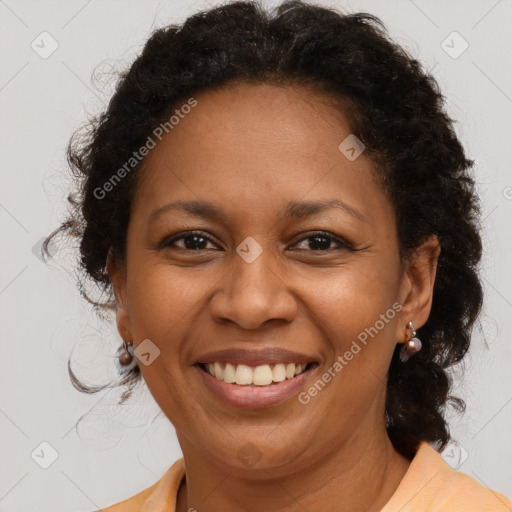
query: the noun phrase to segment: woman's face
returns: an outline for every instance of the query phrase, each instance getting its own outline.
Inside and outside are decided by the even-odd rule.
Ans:
[[[400,266],[394,210],[374,176],[373,165],[365,153],[352,152],[350,135],[352,130],[326,98],[306,90],[266,85],[239,85],[195,96],[197,103],[147,155],[141,181],[134,197],[128,231],[126,267],[109,260],[109,268],[118,300],[117,323],[122,337],[133,342],[142,373],[152,395],[174,426],[185,456],[195,456],[240,472],[250,470],[256,460],[258,468],[272,468],[279,472],[306,467],[350,442],[362,442],[385,432],[386,375],[396,343],[408,341],[406,326],[411,319],[418,328],[427,321],[436,266],[419,259],[417,266]],[[261,384],[271,374],[280,380],[291,363],[311,363],[304,374],[275,384],[249,385],[222,382],[197,365],[206,361],[231,362],[239,383],[252,374],[245,366],[259,366],[255,380]],[[322,208],[300,205],[337,200],[337,205]],[[194,208],[165,206],[177,202],[197,202]],[[284,355],[266,349],[283,349],[292,353]],[[316,234],[325,230],[333,239]],[[204,201],[213,208],[196,207]],[[224,379],[234,380],[228,370]],[[210,356],[211,352],[234,351]]]

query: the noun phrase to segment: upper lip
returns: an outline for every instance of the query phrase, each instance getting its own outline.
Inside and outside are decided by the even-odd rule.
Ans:
[[[209,352],[198,357],[194,364],[203,363],[226,362],[237,364],[244,364],[254,366],[268,364],[291,363],[307,363],[316,362],[315,358],[307,355],[275,347],[256,350],[251,350],[243,348],[232,348]]]

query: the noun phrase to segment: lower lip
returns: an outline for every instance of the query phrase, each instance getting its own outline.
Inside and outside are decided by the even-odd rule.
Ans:
[[[283,381],[266,386],[244,385],[244,386],[225,382],[216,378],[196,364],[194,367],[207,387],[216,396],[230,405],[245,409],[255,409],[275,406],[281,404],[298,393],[317,366],[313,365],[301,374],[291,379],[287,379]]]

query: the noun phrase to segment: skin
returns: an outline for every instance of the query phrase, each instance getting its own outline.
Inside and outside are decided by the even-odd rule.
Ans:
[[[394,347],[410,340],[409,320],[418,328],[426,322],[430,312],[439,246],[435,235],[425,242],[407,262],[400,262],[394,209],[374,175],[374,165],[364,153],[351,162],[337,148],[351,132],[348,122],[329,98],[301,87],[239,84],[196,95],[198,105],[148,154],[133,201],[127,236],[126,262],[109,255],[107,268],[116,294],[118,331],[136,347],[148,337],[161,352],[149,366],[139,365],[151,394],[174,426],[185,458],[187,477],[178,494],[177,512],[193,507],[200,512],[246,510],[368,512],[380,510],[395,491],[411,463],[394,449],[385,431],[386,378]],[[345,353],[360,333],[376,322],[396,302],[403,307],[306,406],[293,397],[280,406],[248,411],[224,404],[210,394],[191,365],[205,352],[232,347],[258,348],[276,346],[311,355],[321,363],[305,386],[310,386]],[[226,224],[178,211],[168,211],[148,225],[150,212],[175,200],[210,200],[223,208],[227,217]],[[304,219],[284,218],[283,207],[289,201],[321,200],[339,198],[362,214],[365,221],[341,209],[330,209]],[[200,250],[186,249],[182,238],[166,248],[156,249],[162,239],[187,230],[202,230],[212,241],[199,241]],[[247,263],[235,250],[248,235],[254,238],[264,251],[253,263]],[[341,247],[334,241],[314,245],[311,233],[320,229],[347,240],[357,251]],[[255,466],[248,467],[236,454],[250,441],[262,456]]]

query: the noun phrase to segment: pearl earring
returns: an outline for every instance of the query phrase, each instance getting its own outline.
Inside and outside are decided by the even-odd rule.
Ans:
[[[133,355],[133,347],[132,343],[129,343],[123,340],[123,346],[120,353],[119,354],[118,358],[119,360],[119,364],[125,367],[131,366],[134,358]],[[132,348],[132,350],[129,349]]]
[[[420,339],[416,337],[416,331],[412,322],[410,321],[408,325],[411,331],[411,338],[402,348],[400,352],[400,360],[405,363],[408,359],[422,348],[422,344]]]

